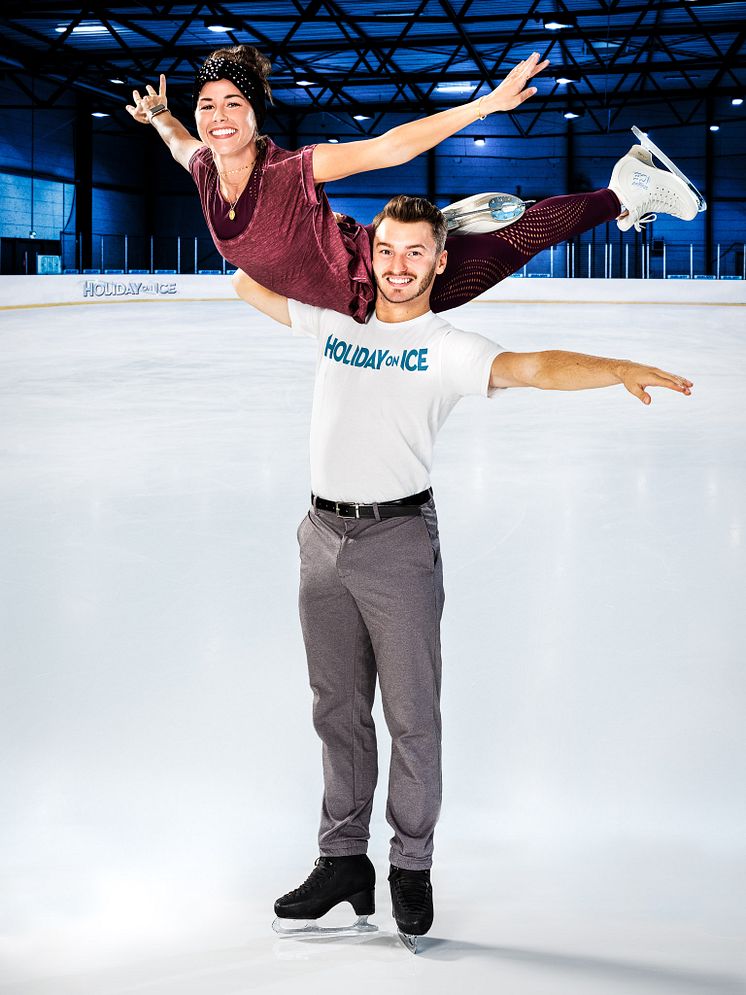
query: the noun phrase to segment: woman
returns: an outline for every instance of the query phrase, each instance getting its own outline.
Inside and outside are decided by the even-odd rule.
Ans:
[[[207,224],[220,255],[268,289],[311,305],[333,309],[365,322],[374,298],[369,231],[350,218],[334,214],[321,185],[362,172],[402,164],[474,122],[494,112],[512,110],[537,92],[528,82],[549,64],[536,53],[516,66],[496,89],[475,101],[397,127],[376,138],[341,145],[320,144],[286,152],[260,133],[271,92],[268,82],[270,62],[253,47],[242,45],[214,51],[196,73],[193,100],[198,142],[168,110],[165,77],[161,74],[159,92],[149,85],[145,96],[133,90],[134,104],[126,108],[137,121],[154,126],[177,162],[189,171],[197,184]],[[447,239],[448,268],[435,279],[430,306],[437,312],[466,303],[523,266],[535,253],[602,223],[620,217],[622,196],[631,214],[623,228],[639,225],[642,211],[630,205],[634,193],[619,175],[614,189],[548,199],[533,206],[507,228],[494,224],[487,211],[473,213],[486,196],[458,204],[450,213],[454,224],[480,233],[454,234]],[[621,174],[634,149],[614,169]],[[632,166],[641,169],[639,153]],[[641,206],[650,209],[650,198]]]

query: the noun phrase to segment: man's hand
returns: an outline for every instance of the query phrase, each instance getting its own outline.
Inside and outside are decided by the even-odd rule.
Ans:
[[[647,405],[653,400],[644,388],[649,386],[662,387],[687,395],[691,395],[692,382],[684,378],[657,368],[646,366],[628,361],[619,361],[619,374],[620,380],[628,391]]]
[[[163,105],[167,106],[166,89],[166,76],[161,73],[158,93],[149,83],[146,88],[148,92],[142,97],[137,89],[132,91],[134,105],[127,104],[126,109],[134,119],[140,123],[146,124],[150,123],[148,115],[154,106]]]
[[[498,111],[510,111],[538,92],[535,87],[526,87],[530,80],[549,65],[549,60],[545,60],[539,63],[539,53],[533,53],[528,59],[521,62],[515,67],[495,90],[483,98],[481,105],[482,113],[492,113]]]

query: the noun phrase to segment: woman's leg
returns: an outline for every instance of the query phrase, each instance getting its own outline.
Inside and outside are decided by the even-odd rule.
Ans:
[[[521,268],[525,263],[542,250],[618,217],[621,210],[619,200],[610,189],[602,189],[591,193],[553,197],[543,200],[529,208],[519,220],[498,231],[479,234],[454,234],[447,239],[448,260],[445,272],[435,277],[431,299],[431,308],[435,313],[456,307],[473,299]]]

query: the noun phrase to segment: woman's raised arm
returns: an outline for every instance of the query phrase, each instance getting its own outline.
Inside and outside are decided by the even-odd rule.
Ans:
[[[549,64],[549,59],[540,63],[538,53],[534,53],[530,58],[519,63],[495,90],[478,100],[397,127],[376,138],[337,145],[321,144],[316,146],[313,155],[314,178],[317,183],[329,182],[362,172],[399,165],[408,161],[471,124],[494,112],[512,110],[536,93],[536,88],[527,86],[528,82]]]
[[[150,84],[146,86],[147,92],[143,97],[137,90],[131,91],[135,105],[126,104],[126,109],[135,120],[144,124],[152,124],[168,147],[174,159],[187,170],[189,166],[189,161],[196,150],[202,147],[202,143],[194,138],[189,132],[172,114],[168,109],[166,94],[166,76],[160,74],[160,87],[158,93]]]

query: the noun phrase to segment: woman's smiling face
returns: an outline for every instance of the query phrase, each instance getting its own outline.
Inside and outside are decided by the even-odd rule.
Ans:
[[[234,154],[249,145],[256,136],[257,129],[254,111],[249,101],[240,92],[235,84],[228,80],[220,80],[206,83],[201,90],[195,114],[195,119],[200,139],[219,155],[227,155]]]

